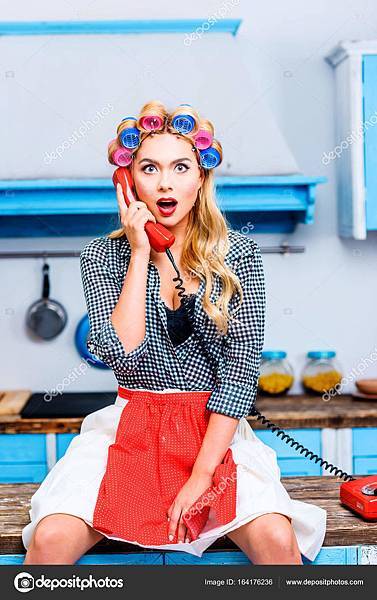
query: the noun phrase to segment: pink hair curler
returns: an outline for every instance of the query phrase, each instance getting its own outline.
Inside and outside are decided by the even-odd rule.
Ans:
[[[196,146],[199,150],[203,150],[209,148],[211,145],[213,140],[213,136],[210,132],[203,129],[200,129],[195,135],[193,138],[194,141]]]
[[[117,166],[124,167],[128,166],[132,161],[132,153],[129,149],[125,148],[118,148],[113,152],[112,157],[113,161]]]
[[[140,126],[144,128],[146,130],[151,131],[156,130],[161,128],[163,124],[163,121],[161,117],[157,115],[147,115],[140,120]]]

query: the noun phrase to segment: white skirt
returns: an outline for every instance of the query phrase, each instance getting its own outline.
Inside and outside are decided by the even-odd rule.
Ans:
[[[225,525],[218,526],[211,507],[206,524],[196,540],[189,542],[175,543],[153,546],[104,534],[108,538],[126,542],[147,548],[185,552],[201,557],[204,551],[218,538],[263,514],[280,513],[289,517],[302,555],[312,562],[321,548],[326,532],[326,511],[318,506],[291,498],[280,481],[280,472],[275,451],[257,437],[245,418],[241,417],[230,446],[237,471],[236,518]],[[25,549],[29,547],[36,526],[43,517],[56,513],[66,513],[82,519],[93,528],[93,515],[101,482],[106,469],[109,446],[114,442],[122,410],[128,401],[118,395],[113,404],[87,415],[82,422],[80,434],[73,438],[65,454],[52,468],[31,498],[30,521],[22,530],[22,539]],[[168,389],[163,391],[180,391]]]

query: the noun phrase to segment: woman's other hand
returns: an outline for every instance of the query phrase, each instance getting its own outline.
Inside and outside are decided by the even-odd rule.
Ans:
[[[192,541],[187,532],[187,528],[181,518],[185,512],[187,512],[195,502],[212,484],[212,475],[205,473],[192,475],[191,476],[180,490],[172,504],[168,510],[168,532],[169,540],[172,541],[178,527],[178,542],[188,542]]]

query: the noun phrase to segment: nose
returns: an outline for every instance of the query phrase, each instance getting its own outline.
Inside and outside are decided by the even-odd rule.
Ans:
[[[168,190],[173,190],[172,186],[170,182],[170,178],[169,173],[165,171],[161,173],[161,175],[158,186],[159,191]]]

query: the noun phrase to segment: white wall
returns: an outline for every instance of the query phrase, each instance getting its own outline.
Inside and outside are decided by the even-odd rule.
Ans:
[[[344,241],[337,236],[335,174],[334,160],[327,167],[321,163],[322,154],[334,148],[334,73],[323,57],[341,39],[375,39],[377,35],[377,18],[373,0],[318,0],[314,2],[266,0],[262,3],[243,0],[228,13],[229,18],[243,18],[238,37],[243,46],[244,63],[257,83],[259,93],[258,98],[271,108],[303,173],[310,175],[325,175],[330,181],[318,188],[314,226],[299,225],[293,235],[256,235],[255,239],[261,246],[279,244],[283,241],[306,246],[306,253],[282,257],[277,254],[264,254],[268,302],[265,348],[285,348],[298,377],[308,349],[336,349],[346,377],[366,362],[376,346],[375,296],[377,291],[376,262],[376,234],[369,234],[366,241]],[[41,288],[41,262],[32,260],[1,261],[0,316],[2,352],[0,389],[27,388],[37,392],[53,388],[81,363],[72,341],[76,325],[85,311],[77,258],[51,260],[51,295],[66,306],[70,320],[65,331],[53,342],[35,343],[26,338],[23,322],[28,305],[40,296]],[[2,20],[50,20],[161,18],[205,18],[217,11],[223,2],[196,1],[185,3],[159,2],[144,2],[141,10],[132,2],[111,0],[104,2],[24,2],[11,4],[0,1]],[[81,249],[90,238],[0,239],[0,249]],[[116,382],[112,373],[91,369],[66,390],[115,390]],[[228,108],[230,121],[239,119],[237,101]],[[377,376],[377,367],[373,361],[364,376]],[[2,73],[13,67],[0,61]],[[343,391],[354,389],[351,383]],[[255,96],[249,105],[253,110]],[[301,390],[297,383],[294,392]]]

